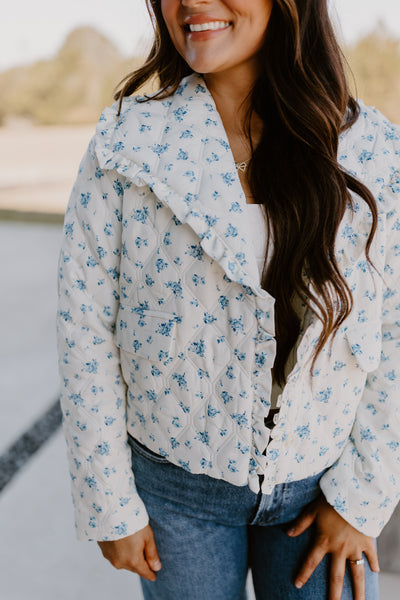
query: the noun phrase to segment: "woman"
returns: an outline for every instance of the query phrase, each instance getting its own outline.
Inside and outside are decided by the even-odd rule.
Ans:
[[[60,270],[59,344],[64,424],[69,450],[78,538],[98,541],[105,557],[116,567],[140,573],[145,599],[244,599],[247,568],[251,568],[257,598],[354,598],[358,600],[377,598],[378,563],[374,541],[395,508],[399,495],[400,446],[398,396],[399,366],[399,176],[400,134],[377,110],[360,105],[350,96],[325,0],[151,0],[157,39],[145,65],[125,81],[115,106],[105,110],[81,167],[66,215]],[[126,98],[156,74],[162,87],[152,98]]]

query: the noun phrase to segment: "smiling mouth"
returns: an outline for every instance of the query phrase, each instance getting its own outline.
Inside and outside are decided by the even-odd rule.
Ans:
[[[227,21],[211,21],[213,22],[198,24],[189,24],[185,26],[185,30],[190,33],[197,32],[212,31],[216,31],[226,29],[232,24]]]

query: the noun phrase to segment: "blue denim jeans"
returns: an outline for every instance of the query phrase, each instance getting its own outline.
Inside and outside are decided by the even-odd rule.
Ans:
[[[247,486],[240,487],[202,474],[192,474],[147,449],[131,437],[132,463],[137,489],[147,508],[162,566],[154,583],[140,578],[145,600],[246,600],[246,578],[250,567],[257,600],[328,600],[330,556],[325,557],[304,587],[298,590],[293,583],[312,540],[313,526],[296,538],[287,536],[288,523],[297,517],[305,506],[320,494],[318,482],[322,474],[299,481],[276,485],[271,495],[253,493]],[[366,600],[378,600],[378,576],[370,570],[367,558],[365,564],[366,588]],[[351,600],[353,596],[350,569],[347,567],[341,600]]]

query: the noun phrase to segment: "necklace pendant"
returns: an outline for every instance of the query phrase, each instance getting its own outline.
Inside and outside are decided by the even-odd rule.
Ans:
[[[242,172],[245,173],[249,162],[249,160],[245,161],[239,162],[237,164],[235,161],[235,166],[237,170]]]

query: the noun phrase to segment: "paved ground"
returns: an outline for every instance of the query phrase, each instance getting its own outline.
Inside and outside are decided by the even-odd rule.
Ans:
[[[120,598],[142,600],[138,576],[124,571],[116,571],[104,560],[95,544],[78,543],[75,539],[64,441],[59,430],[30,459],[0,494],[0,600],[105,600]],[[55,331],[54,320],[56,296],[56,269],[61,228],[54,226],[0,223],[0,275],[4,292],[0,295],[0,309],[2,328],[0,342],[0,455],[52,405],[58,394],[58,384],[54,335]],[[381,600],[399,600],[400,576],[384,574],[381,579]],[[249,600],[255,599],[251,593]]]

